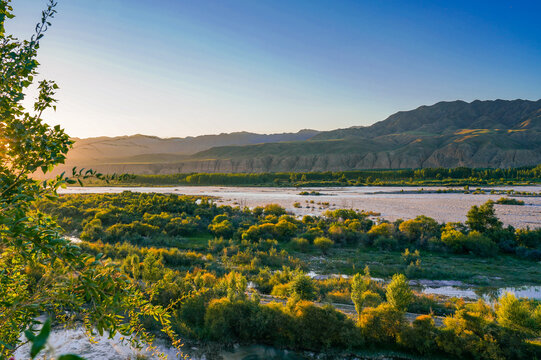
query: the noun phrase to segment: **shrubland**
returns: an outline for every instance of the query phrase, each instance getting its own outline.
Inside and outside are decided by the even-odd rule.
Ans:
[[[426,253],[444,256],[467,256],[473,259],[498,258],[502,256],[535,260],[541,246],[541,232],[537,229],[516,229],[504,226],[495,215],[492,201],[468,211],[466,222],[441,224],[425,215],[403,221],[387,222],[368,213],[344,209],[328,211],[321,216],[294,217],[275,204],[251,209],[216,205],[211,199],[187,196],[125,192],[119,194],[65,195],[54,201],[44,200],[36,202],[36,208],[55,217],[68,234],[82,237],[81,250],[96,256],[100,254],[118,264],[120,271],[154,293],[152,304],[173,309],[172,326],[178,335],[204,342],[264,344],[298,350],[353,352],[368,349],[392,349],[425,355],[446,353],[451,356],[493,359],[539,357],[539,348],[535,341],[540,334],[541,308],[536,302],[506,295],[492,304],[445,300],[413,292],[404,274],[412,278],[423,278],[428,270],[425,265]],[[332,277],[317,280],[307,276],[313,255],[324,262],[326,257],[356,248],[383,253],[401,252],[399,272],[387,283],[373,280],[368,269],[350,278]],[[351,306],[355,314],[343,313],[336,304]],[[149,319],[145,324],[153,331],[161,327]],[[407,312],[417,314],[413,322]]]
[[[441,254],[459,253],[478,258],[509,256],[538,261],[541,253],[541,230],[505,228],[495,216],[492,202],[471,209],[466,223],[439,224],[424,215],[411,220],[390,222],[372,217],[369,213],[346,210],[329,211],[322,216],[298,219],[276,205],[246,209],[218,206],[208,198],[134,193],[57,196],[57,189],[91,175],[104,182],[104,177],[89,170],[40,182],[31,175],[39,171],[46,174],[63,161],[72,142],[60,127],[49,127],[43,120],[44,112],[55,107],[54,93],[58,86],[49,80],[36,83],[38,44],[55,13],[55,3],[50,1],[32,39],[23,42],[5,34],[5,20],[13,17],[9,0],[0,0],[1,81],[0,124],[0,358],[9,358],[22,343],[31,342],[30,357],[35,358],[44,348],[53,324],[82,324],[88,333],[128,336],[134,345],[152,341],[154,332],[162,331],[175,346],[179,335],[204,342],[268,344],[292,349],[331,352],[354,352],[369,349],[393,349],[429,356],[440,354],[461,358],[489,359],[540,358],[541,304],[506,294],[490,305],[481,300],[473,304],[459,299],[442,303],[435,298],[413,293],[404,274],[394,274],[388,284],[372,279],[369,268],[351,278],[312,279],[306,272],[311,264],[304,261],[303,252],[316,252],[321,262],[332,252],[359,246],[383,253],[403,250],[401,271],[413,276],[424,276],[420,251]],[[533,168],[498,170],[445,169],[396,172],[318,173],[271,175],[265,182],[295,184],[299,183],[380,184],[382,178],[411,184],[434,175],[437,181],[477,183],[530,182],[539,180],[539,167]],[[184,180],[194,184],[229,181],[249,183],[260,175],[189,174]],[[39,91],[32,112],[24,108],[25,91],[34,83]],[[356,316],[338,310],[337,303],[353,304]],[[82,241],[75,243],[61,235],[79,236]],[[414,310],[418,316],[411,322],[407,317]],[[60,359],[81,359],[69,353]],[[435,313],[445,316],[437,323]],[[41,314],[49,319],[40,324]]]

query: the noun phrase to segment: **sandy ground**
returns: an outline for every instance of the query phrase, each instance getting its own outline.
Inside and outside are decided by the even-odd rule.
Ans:
[[[465,221],[467,211],[474,205],[480,205],[490,199],[497,200],[503,195],[450,193],[416,193],[419,188],[405,187],[354,187],[332,188],[300,188],[238,187],[209,187],[93,187],[61,189],[60,193],[115,193],[127,190],[139,192],[174,193],[178,194],[210,196],[216,197],[216,203],[251,208],[272,203],[279,204],[297,215],[317,215],[328,209],[347,208],[379,212],[383,218],[393,221],[399,218],[408,219],[421,215],[427,215],[441,222]],[[516,197],[526,202],[525,206],[496,205],[497,214],[504,223],[518,227],[541,227],[541,197]],[[499,187],[494,189],[523,191],[541,193],[541,186],[528,186],[524,187]],[[302,191],[313,191],[321,192],[319,196],[309,196],[298,195]],[[294,203],[300,203],[301,208],[294,207]],[[329,203],[329,205],[320,205],[316,203]]]

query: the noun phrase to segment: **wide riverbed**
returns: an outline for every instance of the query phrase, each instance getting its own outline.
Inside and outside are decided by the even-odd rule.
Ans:
[[[504,187],[486,188],[487,194],[441,193],[430,193],[426,191],[446,188],[429,188],[411,187],[344,187],[322,188],[284,188],[262,187],[226,187],[204,186],[184,186],[180,187],[74,187],[59,190],[60,193],[117,193],[123,191],[169,193],[215,197],[218,204],[246,207],[263,206],[270,203],[275,203],[298,215],[317,215],[328,209],[347,208],[379,212],[383,218],[393,221],[399,218],[408,219],[421,215],[427,215],[441,222],[465,221],[467,212],[471,206],[482,204],[488,200],[497,200],[504,195],[489,194],[490,190],[512,190],[541,194],[541,186]],[[519,227],[541,227],[541,196],[536,197],[516,197],[525,202],[525,206],[496,205],[497,214],[504,224]],[[323,195],[298,195],[302,191],[313,191],[317,191]],[[326,202],[330,205],[320,205]]]

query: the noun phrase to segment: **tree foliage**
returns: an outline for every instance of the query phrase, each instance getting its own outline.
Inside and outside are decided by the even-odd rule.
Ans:
[[[386,295],[388,303],[396,309],[400,311],[405,311],[413,299],[413,293],[408,284],[406,277],[402,274],[395,274],[387,287]]]
[[[479,206],[474,206],[468,211],[467,216],[466,224],[470,227],[471,230],[477,231],[481,233],[485,233],[489,231],[494,231],[502,228],[502,224],[500,220],[496,217],[494,206],[494,202],[489,201]]]
[[[35,209],[34,202],[39,199],[55,199],[58,188],[74,181],[61,175],[47,181],[37,181],[31,175],[38,171],[48,173],[55,165],[63,163],[72,142],[66,133],[58,126],[51,127],[44,122],[43,117],[48,111],[56,108],[55,91],[58,87],[53,81],[37,80],[39,63],[36,58],[40,43],[56,12],[54,0],[49,1],[31,39],[21,41],[5,33],[5,20],[13,18],[10,0],[0,0],[0,237],[0,357],[8,356],[26,341],[32,342],[31,358],[36,356],[46,343],[50,323],[45,322],[40,333],[35,335],[38,315],[47,314],[62,322],[82,320],[87,330],[111,334],[120,333],[131,338],[134,344],[151,340],[151,335],[140,326],[142,316],[153,316],[160,320],[163,330],[174,338],[169,323],[169,316],[166,309],[151,304],[145,294],[110,261],[102,259],[101,255],[91,256],[61,236],[59,228],[52,218]],[[32,109],[28,110],[22,105],[25,95],[31,85],[37,85],[38,93]],[[26,340],[19,335],[26,333]]]

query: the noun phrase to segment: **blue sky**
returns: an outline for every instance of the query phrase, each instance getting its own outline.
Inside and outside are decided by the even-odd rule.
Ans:
[[[507,99],[541,99],[541,1],[337,1],[226,0],[220,1],[192,0],[59,0],[57,17],[42,44],[39,57],[42,77],[56,80],[61,87],[57,112],[47,114],[48,123],[62,125],[70,135],[79,137],[126,135],[140,133],[165,137],[186,136],[246,130],[263,133],[294,131],[305,128],[325,130],[374,123],[397,111],[410,109],[444,100]],[[16,19],[8,23],[8,30],[20,37],[29,37],[45,0],[12,0]]]

